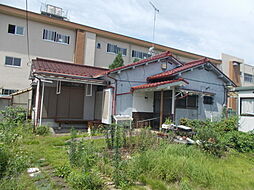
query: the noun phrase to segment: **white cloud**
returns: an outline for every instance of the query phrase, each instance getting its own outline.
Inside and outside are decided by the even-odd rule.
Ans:
[[[252,21],[254,16],[254,2],[251,0],[204,0],[180,0],[176,1],[170,0],[153,0],[154,4],[161,10],[157,18],[156,29],[156,42],[162,44],[211,57],[219,58],[222,52],[234,55],[244,59],[246,63],[254,65],[254,54],[252,53],[254,46],[254,35],[252,35],[254,28],[254,22]],[[148,0],[144,1],[140,0],[109,0],[105,1],[101,0],[86,1],[78,0],[73,1],[61,0],[47,0],[46,3],[62,7],[69,10],[70,20],[76,22],[122,34],[150,41],[152,40],[153,17],[153,11]],[[25,0],[0,0],[1,3],[25,9]],[[29,1],[29,10],[39,12],[40,8],[40,0]]]

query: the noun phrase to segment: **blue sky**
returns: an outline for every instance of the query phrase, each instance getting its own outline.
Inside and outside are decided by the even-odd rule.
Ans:
[[[247,64],[254,65],[254,0],[158,0],[151,0],[159,8],[160,12],[157,17],[155,42],[161,44],[210,57],[216,58],[220,58],[222,53],[230,54],[244,59]],[[145,40],[152,41],[153,18],[153,10],[148,0],[74,0],[70,1],[64,0],[28,0],[28,10],[36,12],[40,12],[40,7],[41,3],[46,3],[62,7],[68,11],[70,21],[77,22],[83,24]],[[25,9],[25,0],[0,0],[0,3],[20,8]]]

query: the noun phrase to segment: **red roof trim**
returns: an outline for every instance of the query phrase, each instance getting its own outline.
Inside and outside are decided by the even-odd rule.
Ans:
[[[110,71],[106,72],[106,74],[109,73],[120,70],[130,67],[136,66],[147,62],[154,61],[158,60],[159,59],[165,58],[173,55],[172,54],[172,53],[168,51],[167,51],[165,52],[164,52],[160,54],[153,56],[149,58],[144,59],[137,62],[131,64],[125,65],[124,66],[109,70]]]
[[[184,80],[186,79],[180,78],[178,79],[167,81],[158,82],[145,84],[132,87],[131,90],[133,91],[139,89],[143,89],[147,88],[156,87],[166,84],[170,84],[171,83],[183,81],[184,82],[187,84],[189,84],[188,81]]]
[[[185,70],[188,69],[189,69],[196,66],[201,65],[210,61],[208,60],[210,59],[204,58],[203,59],[192,61],[183,65],[184,66],[178,67],[176,68],[162,73],[151,76],[147,78],[148,81],[151,80],[157,79],[161,79],[172,75]]]

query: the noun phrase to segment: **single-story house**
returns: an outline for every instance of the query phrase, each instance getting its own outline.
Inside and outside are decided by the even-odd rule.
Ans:
[[[179,62],[170,52],[165,52],[143,60],[111,70],[50,60],[40,59],[33,60],[31,75],[34,86],[34,93],[33,104],[35,108],[34,114],[34,118],[37,123],[51,124],[61,123],[65,121],[73,124],[96,120],[101,120],[102,123],[111,124],[113,115],[128,115],[133,117],[135,124],[143,121],[150,120],[153,127],[158,128],[167,117],[178,123],[181,118],[200,119],[210,119],[215,120],[220,118],[224,107],[227,103],[227,97],[228,87],[236,85],[229,78],[206,58],[186,63]]]

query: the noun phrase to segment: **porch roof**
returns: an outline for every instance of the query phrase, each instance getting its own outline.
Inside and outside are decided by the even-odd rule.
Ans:
[[[94,76],[104,72],[108,70],[108,69],[101,68],[83,65],[76,64],[72,63],[58,61],[39,58],[36,58],[36,59],[32,61],[32,65],[31,74],[33,76],[37,75],[50,79],[66,80],[70,80],[73,82],[83,81],[94,82],[92,83],[97,82],[101,83],[103,80],[99,80],[94,78]]]
[[[181,86],[185,84],[188,84],[188,81],[184,80],[186,79],[180,78],[178,79],[172,80],[159,82],[151,83],[144,84],[132,87],[131,89],[132,91],[144,89],[148,89],[154,91],[159,90],[168,89],[173,86]]]

